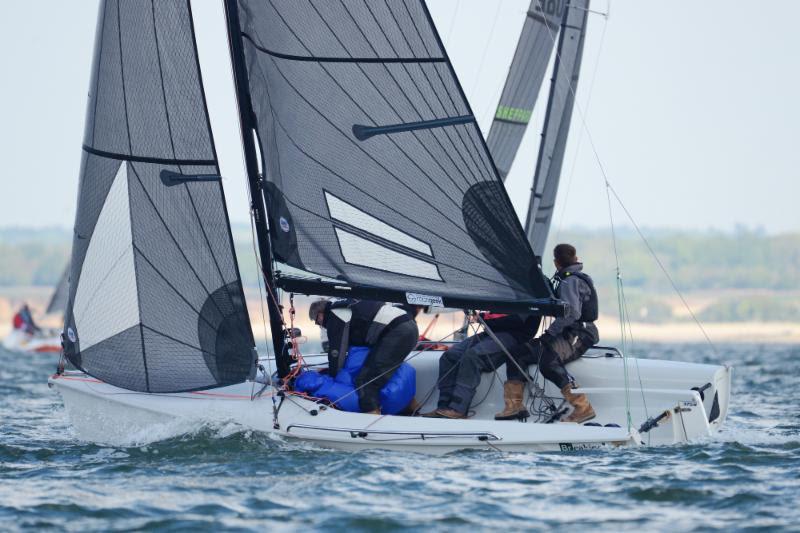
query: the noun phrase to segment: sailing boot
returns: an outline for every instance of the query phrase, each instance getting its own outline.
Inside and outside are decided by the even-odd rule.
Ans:
[[[418,416],[421,409],[422,409],[423,405],[418,402],[415,397],[410,402],[399,414],[403,416]]]
[[[514,380],[509,380],[504,383],[504,397],[505,407],[503,411],[495,415],[495,420],[524,420],[529,417],[529,413],[523,403],[525,382]]]
[[[460,419],[464,419],[469,417],[465,414],[460,412],[453,409],[447,408],[437,408],[436,410],[429,412],[421,414],[420,416],[428,418],[437,418]]]
[[[595,418],[595,412],[585,394],[576,394],[572,392],[572,388],[577,388],[577,384],[569,383],[561,389],[561,392],[567,402],[574,408],[571,414],[562,420],[564,422],[582,423]]]

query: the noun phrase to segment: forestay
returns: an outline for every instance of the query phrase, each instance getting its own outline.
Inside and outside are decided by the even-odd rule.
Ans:
[[[330,0],[238,0],[239,12],[250,94],[262,158],[273,255],[279,264],[278,287],[316,294],[336,294],[475,308],[511,307],[543,313],[559,313],[564,308],[553,304],[552,295],[539,269],[425,6],[421,0]],[[288,273],[288,267],[308,273],[302,280]]]
[[[536,254],[541,256],[544,250],[552,218],[570,125],[579,76],[589,9],[589,0],[569,0],[567,12],[563,20],[543,131],[526,222],[526,233]]]
[[[105,382],[131,390],[151,392],[174,392],[215,387],[244,381],[254,367],[254,346],[235,257],[199,71],[189,1],[107,0],[101,3],[89,100],[71,266],[71,280],[64,335],[66,356],[74,365]]]
[[[501,177],[505,180],[510,170],[521,143],[531,117],[551,57],[565,5],[568,0],[531,0],[508,74],[487,139],[487,143]]]

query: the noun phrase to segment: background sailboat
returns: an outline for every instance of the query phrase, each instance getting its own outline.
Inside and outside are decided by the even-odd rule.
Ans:
[[[529,123],[548,67],[560,28],[567,0],[548,2],[540,0],[532,0],[526,13],[525,20],[493,119],[487,137],[487,143],[502,179],[506,179],[516,156]]]

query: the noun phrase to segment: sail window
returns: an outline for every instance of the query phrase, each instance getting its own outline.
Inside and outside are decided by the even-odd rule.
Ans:
[[[346,263],[420,278],[443,281],[436,265],[401,253],[336,227],[336,233],[342,255]]]
[[[139,323],[138,297],[132,241],[128,187],[127,163],[121,163],[100,214],[83,262],[81,277],[74,297],[73,312],[81,346],[84,350]]]
[[[402,232],[331,194],[325,190],[325,197],[331,218],[367,232],[389,241],[432,257],[433,253],[429,245]]]

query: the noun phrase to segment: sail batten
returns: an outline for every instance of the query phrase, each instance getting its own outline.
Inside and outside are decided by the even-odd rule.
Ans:
[[[245,381],[254,367],[254,344],[233,246],[196,52],[189,1],[160,2],[153,0],[126,1],[106,0],[101,3],[96,54],[87,119],[71,267],[71,284],[64,329],[65,353],[71,363],[103,381],[126,389],[148,392],[176,392],[216,387]]]
[[[490,306],[514,306],[527,309],[552,297],[535,261],[467,102],[423,2],[416,0],[342,0],[326,2],[280,0],[238,0],[239,41],[243,50],[248,92],[263,161],[271,250],[276,262],[297,270],[317,274],[320,278],[277,275],[278,287],[301,289],[312,294],[371,295],[378,299],[407,301],[406,292]]]

